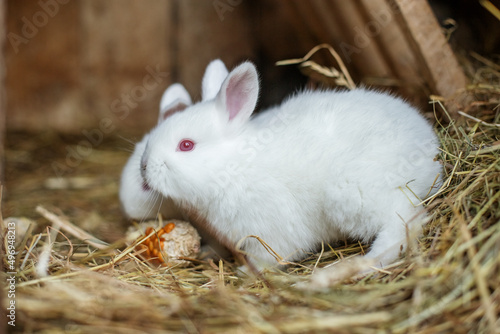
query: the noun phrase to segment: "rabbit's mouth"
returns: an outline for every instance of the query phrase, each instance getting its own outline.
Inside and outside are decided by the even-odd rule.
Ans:
[[[151,187],[149,185],[146,180],[143,180],[142,185],[142,189],[144,192],[148,192],[151,191]]]

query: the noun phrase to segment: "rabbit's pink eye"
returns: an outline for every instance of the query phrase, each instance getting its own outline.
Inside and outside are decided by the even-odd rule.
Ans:
[[[194,149],[195,144],[192,140],[186,139],[179,141],[179,145],[177,149],[179,151],[190,151]]]

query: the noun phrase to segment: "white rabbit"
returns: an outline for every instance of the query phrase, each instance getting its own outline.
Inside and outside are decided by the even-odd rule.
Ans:
[[[293,96],[280,105],[251,118],[257,102],[259,89],[258,75],[253,64],[245,62],[228,74],[215,98],[198,103],[170,116],[150,133],[142,161],[142,174],[149,187],[172,199],[184,208],[188,208],[204,219],[220,241],[232,247],[249,235],[258,235],[275,251],[288,260],[297,260],[304,256],[304,251],[316,250],[321,243],[350,238],[374,242],[366,256],[376,260],[377,265],[384,266],[394,261],[407,243],[408,231],[411,237],[420,230],[426,216],[425,209],[413,206],[430,193],[442,167],[435,159],[439,144],[431,126],[415,109],[399,99],[388,94],[364,89],[349,91],[306,91]],[[277,263],[257,240],[249,238],[241,244],[250,261],[260,269]]]
[[[141,175],[140,168],[141,159],[147,143],[149,134],[146,134],[142,140],[136,144],[135,149],[124,168],[121,177],[121,182],[119,194],[123,209],[126,215],[130,218],[143,220],[149,218],[155,218],[160,212],[164,218],[180,219],[184,218],[184,216],[170,198],[165,198],[158,192],[150,188],[144,181]],[[175,83],[166,89],[161,99],[158,125],[166,118],[176,112],[181,111],[192,104],[191,96],[181,84]],[[213,99],[220,88],[228,72],[225,66],[219,59],[210,63],[205,72],[203,79],[203,100]]]

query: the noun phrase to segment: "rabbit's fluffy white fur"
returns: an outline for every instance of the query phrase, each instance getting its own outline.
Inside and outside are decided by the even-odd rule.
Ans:
[[[177,205],[168,197],[164,197],[158,192],[149,187],[141,175],[141,161],[148,139],[149,134],[146,134],[141,141],[136,144],[133,152],[126,164],[122,172],[120,184],[119,196],[124,213],[130,218],[142,220],[150,218],[155,218],[160,212],[164,218],[179,219],[185,218],[185,214],[181,213]],[[191,97],[183,85],[176,83],[168,87],[163,94],[160,102],[158,124],[175,112],[181,111],[192,104]],[[208,65],[203,80],[203,87],[205,87],[202,96],[203,100],[213,99],[216,95],[222,83],[229,73],[221,60],[215,60]],[[216,90],[211,87],[218,87]]]
[[[376,260],[377,265],[384,266],[394,261],[407,243],[408,234],[412,239],[420,230],[426,216],[425,209],[414,205],[434,191],[433,186],[442,168],[436,158],[439,142],[431,126],[415,109],[400,99],[385,93],[364,89],[349,91],[307,91],[296,94],[280,105],[251,117],[257,102],[259,88],[258,75],[253,64],[245,62],[234,69],[217,87],[214,98],[204,100],[168,117],[150,133],[142,159],[142,175],[149,186],[184,207],[192,208],[207,222],[218,237],[233,246],[248,235],[257,235],[279,254],[289,260],[297,260],[304,256],[304,251],[315,250],[322,241],[327,242],[350,238],[374,242],[366,257]],[[274,258],[255,239],[247,239],[241,244],[249,260],[259,268],[276,264]],[[191,150],[180,150],[180,143],[187,140],[195,144]],[[203,90],[215,91],[212,87]]]
[[[170,198],[164,198],[160,193],[149,188],[142,178],[140,171],[140,163],[147,141],[147,134],[140,142],[135,145],[134,151],[130,157],[122,172],[119,195],[123,210],[129,218],[144,220],[150,218],[155,218],[160,213],[165,217],[179,219],[183,218],[180,211]]]
[[[183,216],[175,203],[169,198],[164,198],[161,193],[150,188],[141,175],[140,165],[143,154],[148,141],[149,134],[146,134],[141,141],[136,144],[133,152],[126,164],[122,172],[120,184],[119,196],[123,210],[129,218],[144,220],[150,218],[155,218],[160,212],[164,218],[181,219]],[[160,109],[158,123],[161,123],[167,116],[173,112],[181,110],[192,104],[190,96],[183,86],[179,84],[174,84],[164,91],[160,104]]]

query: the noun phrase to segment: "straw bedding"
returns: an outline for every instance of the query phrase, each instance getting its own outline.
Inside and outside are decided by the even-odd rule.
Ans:
[[[465,333],[498,333],[500,308],[500,113],[498,108],[500,93],[498,69],[481,63],[480,70],[471,74],[473,83],[464,93],[474,98],[457,119],[444,119],[435,126],[443,145],[440,158],[444,166],[445,187],[426,204],[433,217],[418,244],[407,252],[401,260],[385,270],[362,277],[349,278],[328,289],[313,291],[298,288],[316,267],[322,267],[342,258],[364,253],[369,246],[347,241],[341,245],[324,245],[322,251],[283,272],[265,272],[262,277],[241,277],[236,274],[237,265],[230,261],[191,260],[187,266],[154,266],[141,259],[135,247],[126,245],[122,239],[124,222],[116,202],[116,169],[125,162],[127,152],[117,154],[105,146],[94,153],[110,152],[113,174],[103,175],[103,166],[91,167],[93,162],[83,161],[81,168],[90,176],[79,179],[70,173],[66,179],[73,181],[56,199],[51,196],[56,190],[44,180],[40,190],[20,195],[14,182],[7,183],[6,206],[2,211],[33,218],[33,226],[19,237],[15,262],[16,281],[15,292],[16,318],[14,332],[70,333],[166,333],[170,332],[205,333],[331,333],[435,333],[442,332]],[[21,190],[36,189],[41,184],[26,176],[32,170],[17,171]],[[18,167],[23,164],[20,143],[8,147],[7,160]],[[439,113],[446,109],[436,97],[431,106]],[[57,153],[48,152],[47,162],[56,159]],[[46,171],[38,176],[39,181],[48,176]],[[111,241],[110,245],[103,244],[99,239]],[[51,208],[34,207],[42,203]],[[7,275],[2,273],[2,282],[6,282]],[[4,293],[4,306],[9,301]],[[71,205],[64,204],[77,197]]]

